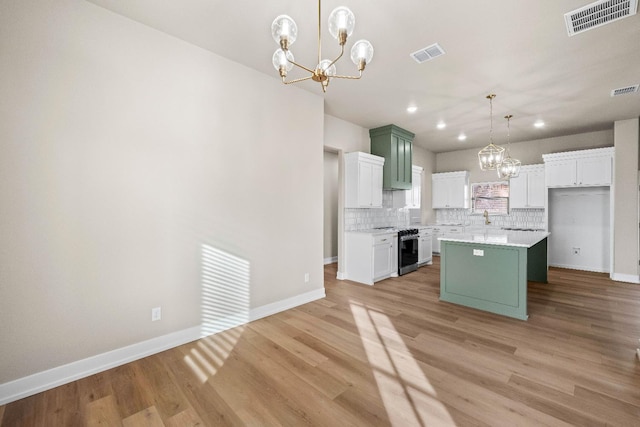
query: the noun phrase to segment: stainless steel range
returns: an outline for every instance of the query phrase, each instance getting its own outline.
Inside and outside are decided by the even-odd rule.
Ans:
[[[418,244],[419,230],[415,228],[408,228],[398,230],[398,274],[401,275],[417,270],[418,264]]]

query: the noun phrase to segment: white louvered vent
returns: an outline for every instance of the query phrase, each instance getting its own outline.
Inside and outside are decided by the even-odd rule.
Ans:
[[[569,12],[564,15],[568,33],[571,36],[609,23],[636,14],[637,10],[638,0],[600,0],[573,11]]]
[[[437,42],[427,47],[419,50],[410,54],[410,55],[416,62],[421,63],[428,61],[445,54],[445,52],[442,48]]]
[[[639,84],[636,84],[636,85],[624,87],[622,88],[618,88],[611,91],[611,97],[613,97],[637,92],[640,86]]]

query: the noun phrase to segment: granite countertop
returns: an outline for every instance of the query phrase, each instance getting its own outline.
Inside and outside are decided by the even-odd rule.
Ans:
[[[468,232],[461,234],[454,234],[444,235],[438,238],[438,240],[455,242],[498,245],[504,246],[531,247],[549,236],[551,233],[544,231],[518,231],[493,230],[481,232],[473,233]]]

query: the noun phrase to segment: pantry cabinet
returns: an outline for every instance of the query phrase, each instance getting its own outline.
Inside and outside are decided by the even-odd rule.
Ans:
[[[510,178],[510,194],[509,199],[510,209],[545,208],[545,164],[539,164],[537,165],[530,165],[522,166],[518,177]]]
[[[459,172],[438,173],[432,174],[432,209],[453,208],[469,208],[469,171],[461,171]]]
[[[614,147],[558,153],[543,155],[545,166],[545,178],[547,187],[576,187],[599,186],[610,186],[612,182],[613,161]]]
[[[352,152],[344,155],[345,171],[345,208],[382,208],[382,181],[384,158],[361,152]]]
[[[371,154],[385,158],[383,178],[383,189],[388,190],[411,190],[412,178],[412,144],[415,134],[399,127],[394,125],[385,126],[369,130],[371,142]]]

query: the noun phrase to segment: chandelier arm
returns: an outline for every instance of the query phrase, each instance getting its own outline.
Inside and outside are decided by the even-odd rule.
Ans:
[[[312,70],[302,65],[297,63],[297,62],[287,59],[287,61],[295,66],[296,66],[307,71],[307,72],[314,73],[314,70]]]
[[[311,76],[307,76],[309,77],[305,77],[292,80],[288,81],[285,80],[285,77],[282,77],[282,82],[287,85],[311,79],[313,77]]]
[[[351,76],[335,75],[331,76],[331,78],[350,79],[357,80],[355,79],[360,79],[362,76],[362,71],[359,71],[359,75],[357,76]]]
[[[333,65],[343,56],[344,52],[344,45],[341,45],[341,51],[339,55],[326,67],[327,69]]]

